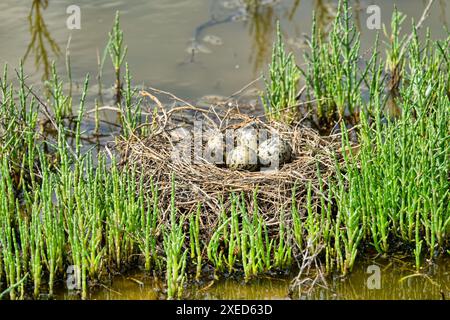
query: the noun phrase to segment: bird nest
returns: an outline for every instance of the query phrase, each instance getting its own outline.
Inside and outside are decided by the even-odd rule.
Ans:
[[[144,137],[134,135],[125,141],[119,142],[118,146],[122,156],[122,163],[132,166],[137,170],[137,176],[143,179],[150,191],[150,182],[158,187],[164,220],[169,216],[172,180],[175,176],[176,191],[175,195],[177,210],[181,213],[189,213],[196,210],[198,203],[203,204],[202,220],[205,230],[213,230],[222,211],[231,205],[230,194],[235,193],[243,196],[249,208],[253,207],[253,199],[256,194],[258,207],[268,226],[279,224],[281,211],[285,212],[285,222],[289,223],[293,195],[300,206],[304,202],[308,185],[318,192],[326,186],[320,186],[321,181],[325,184],[335,167],[336,151],[340,144],[339,137],[323,137],[313,130],[299,124],[292,126],[277,122],[268,122],[259,117],[254,117],[241,113],[238,108],[227,108],[222,111],[218,108],[200,109],[190,105],[179,106],[167,111],[155,96],[145,92],[161,109],[159,115],[153,119],[151,133]],[[231,170],[225,166],[212,163],[204,158],[199,150],[203,150],[211,134],[223,134],[250,125],[279,134],[281,138],[289,143],[292,149],[292,160],[282,165],[278,169],[260,170],[255,172]],[[191,141],[190,145],[183,144],[180,154],[180,141]],[[321,180],[317,177],[320,170]],[[199,138],[196,133],[203,133]]]

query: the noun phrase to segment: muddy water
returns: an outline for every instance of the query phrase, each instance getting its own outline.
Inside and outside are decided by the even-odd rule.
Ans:
[[[285,299],[289,299],[288,293],[289,287],[289,279],[275,278],[261,278],[252,281],[246,284],[243,280],[229,279],[212,282],[208,282],[201,285],[193,285],[186,289],[183,295],[185,299],[207,300],[218,299],[250,299],[267,300],[274,299],[278,300]],[[111,287],[103,288],[99,291],[91,295],[89,299],[112,300],[154,300],[166,298],[163,287],[163,283],[153,278],[148,278],[141,274],[128,275],[115,278]],[[64,299],[77,298],[66,293],[59,297]]]
[[[420,270],[418,274],[412,264],[405,262],[404,259],[394,258],[383,260],[369,261],[356,265],[350,276],[343,278],[338,276],[328,280],[328,288],[319,288],[308,294],[303,295],[304,298],[311,299],[373,299],[377,300],[392,299],[450,299],[450,259],[446,258],[441,260],[436,264],[429,265]],[[379,283],[376,282],[379,273]]]
[[[306,287],[300,292],[296,289],[290,289],[293,278],[288,276],[274,277],[262,277],[245,283],[242,279],[225,279],[214,281],[206,281],[200,285],[189,285],[185,291],[184,298],[189,299],[258,299],[267,300],[274,299],[278,300],[289,299],[334,299],[345,300],[374,299],[378,300],[407,299],[425,299],[429,300],[442,299],[450,299],[450,258],[442,259],[437,263],[423,268],[420,273],[416,273],[412,264],[398,258],[382,259],[358,263],[351,274],[345,278],[336,275],[326,278],[326,283],[322,282],[312,290],[308,291]],[[146,300],[165,299],[164,284],[158,280],[140,273],[131,273],[131,274],[115,277],[110,285],[102,287],[91,294],[90,299],[113,300]],[[77,299],[77,297],[66,292],[60,292],[57,299]]]
[[[0,5],[0,65],[7,62],[16,67],[29,49],[25,65],[30,82],[39,82],[48,72],[51,61],[56,59],[59,70],[65,70],[65,55],[68,38],[72,37],[70,47],[73,77],[77,82],[82,82],[86,73],[97,74],[97,51],[101,54],[106,44],[108,32],[111,27],[115,11],[122,11],[122,24],[125,34],[125,41],[129,48],[128,59],[135,83],[147,85],[170,91],[182,97],[196,99],[205,95],[229,95],[260,75],[269,59],[275,23],[279,18],[289,46],[301,56],[301,49],[304,45],[304,34],[310,34],[313,9],[317,12],[319,22],[325,30],[332,18],[337,1],[331,0],[263,0],[259,1],[237,0],[79,0],[75,2],[81,9],[81,30],[68,30],[66,23],[68,2],[64,0],[48,0],[1,0]],[[355,9],[355,18],[362,33],[363,50],[374,42],[376,32],[366,28],[367,6],[374,3],[380,5],[382,22],[388,25],[395,2],[398,9],[418,21],[427,1],[421,0],[372,1],[364,0],[351,1]],[[425,25],[431,29],[435,38],[445,37],[444,27],[450,14],[450,5],[447,0],[437,0]],[[112,66],[107,62],[104,73],[106,83],[112,84]],[[246,10],[242,6],[244,2],[261,4],[256,8]],[[212,20],[217,22],[208,24]]]
[[[7,62],[15,68],[21,59],[25,59],[25,73],[29,75],[28,82],[38,85],[49,75],[52,60],[64,75],[66,51],[70,53],[73,80],[77,84],[82,83],[86,72],[94,78],[98,72],[98,56],[102,55],[116,10],[120,10],[133,80],[136,85],[150,86],[169,91],[184,98],[208,103],[207,95],[228,96],[259,76],[264,70],[269,59],[276,20],[280,20],[288,47],[295,51],[300,65],[305,34],[310,34],[312,11],[316,11],[319,23],[324,30],[332,20],[337,0],[261,0],[259,6],[246,10],[238,0],[76,0],[81,9],[81,30],[69,30],[66,26],[68,1],[61,0],[1,0],[0,5],[0,66]],[[305,299],[431,299],[450,298],[450,260],[438,262],[417,276],[411,267],[398,261],[379,261],[381,289],[368,289],[368,264],[358,264],[350,276],[344,279],[337,277],[330,279],[324,288],[320,287],[308,293],[303,292],[297,297]],[[189,287],[186,291],[186,299],[289,299],[290,278],[260,278],[244,285],[242,280],[230,279]],[[160,299],[165,297],[162,283],[139,273],[114,278],[110,286],[102,287],[91,295],[91,299]],[[367,6],[374,3],[380,6],[383,23],[389,24],[394,4],[411,18],[419,19],[427,1],[422,0],[370,1],[353,1],[356,23],[362,34],[362,49],[370,48],[377,32],[366,28]],[[434,38],[446,37],[444,29],[450,16],[450,5],[447,0],[437,0],[425,25],[431,29]],[[104,68],[103,81],[107,87],[113,84],[112,69],[108,59]],[[68,299],[76,297],[62,291],[58,298]],[[106,133],[114,132],[114,127],[101,129]],[[91,92],[96,92],[95,81],[91,81]],[[113,114],[105,114],[105,118],[115,119]]]

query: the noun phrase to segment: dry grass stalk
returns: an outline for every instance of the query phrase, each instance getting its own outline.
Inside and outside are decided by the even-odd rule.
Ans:
[[[335,166],[334,153],[340,145],[340,137],[323,137],[311,129],[300,125],[290,126],[276,122],[265,123],[261,119],[240,113],[237,108],[221,110],[220,106],[209,110],[200,109],[187,104],[167,111],[155,95],[165,92],[141,93],[150,98],[160,108],[159,117],[152,122],[157,125],[150,135],[145,137],[132,136],[129,140],[119,142],[118,147],[122,155],[122,162],[136,167],[139,173],[144,176],[144,181],[150,185],[151,178],[160,189],[160,204],[169,206],[170,200],[172,172],[176,175],[176,201],[179,212],[187,214],[194,211],[199,202],[203,204],[202,219],[204,230],[203,234],[208,240],[210,235],[208,231],[214,230],[223,206],[228,207],[230,204],[228,200],[231,193],[243,193],[249,208],[252,208],[253,191],[258,190],[258,206],[269,226],[279,225],[281,209],[290,214],[293,185],[297,183],[296,194],[297,203],[301,205],[306,194],[306,186],[310,181],[315,192],[319,193],[319,182],[316,175],[318,166],[325,182],[332,173]],[[205,129],[218,130],[223,133],[228,129],[237,129],[254,122],[259,128],[278,131],[282,138],[290,142],[294,157],[293,161],[282,166],[279,170],[268,172],[235,171],[209,163],[202,159],[197,163],[187,160],[173,161],[171,156],[175,143],[172,133],[181,128],[193,130],[192,121],[182,122],[174,118],[204,120]],[[163,208],[163,220],[168,218],[168,210]],[[285,222],[289,223],[291,219],[288,213]],[[179,99],[171,95],[174,100]]]

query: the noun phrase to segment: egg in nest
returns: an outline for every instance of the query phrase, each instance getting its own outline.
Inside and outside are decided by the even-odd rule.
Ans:
[[[258,159],[260,164],[265,167],[276,168],[288,162],[292,159],[292,148],[288,142],[284,140],[279,137],[273,137],[265,141],[260,144],[258,150]]]

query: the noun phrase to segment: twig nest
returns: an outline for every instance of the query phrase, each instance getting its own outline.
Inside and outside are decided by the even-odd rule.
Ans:
[[[181,127],[170,132],[170,134],[172,142],[179,142],[191,138],[191,133],[188,129]]]
[[[292,159],[292,148],[289,143],[279,137],[273,137],[261,143],[258,149],[258,159],[261,165],[266,167],[270,167],[277,168],[281,165],[288,162]]]
[[[246,146],[238,146],[231,151],[228,155],[227,160],[227,166],[232,170],[237,170],[254,171],[258,169],[258,160],[256,151]]]

